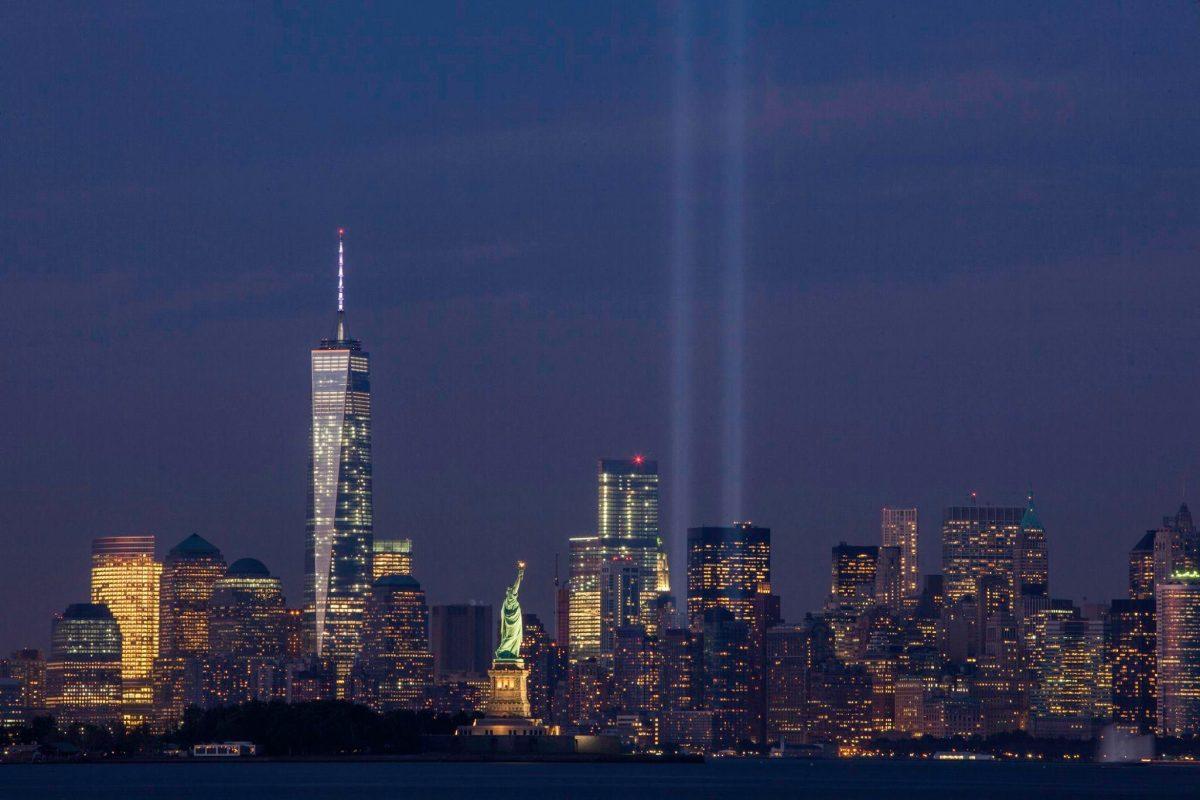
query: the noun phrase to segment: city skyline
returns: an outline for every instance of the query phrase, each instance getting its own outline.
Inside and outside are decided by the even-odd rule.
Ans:
[[[724,518],[722,248],[727,229],[725,98],[728,19],[698,8],[688,31],[659,10],[630,7],[611,17],[588,10],[458,20],[431,9],[352,22],[326,11],[305,19],[266,9],[222,9],[203,19],[119,9],[94,26],[59,8],[2,12],[22,74],[64,76],[48,88],[32,77],[12,88],[11,173],[1,187],[6,313],[0,316],[6,350],[2,469],[10,557],[0,569],[0,643],[47,645],[49,615],[89,599],[87,548],[94,537],[154,534],[159,556],[194,530],[234,560],[261,557],[294,604],[303,598],[303,531],[310,344],[330,330],[331,232],[344,223],[353,243],[353,330],[371,349],[376,535],[413,541],[414,569],[432,604],[464,602],[505,577],[496,540],[519,537],[545,558],[531,563],[524,602],[546,622],[553,618],[552,553],[566,566],[566,538],[594,533],[595,459],[641,454],[660,463],[665,544],[677,583],[687,527],[731,524]],[[742,518],[772,528],[774,586],[788,619],[825,601],[829,548],[840,542],[876,545],[881,507],[900,504],[920,509],[922,573],[936,570],[941,509],[966,503],[971,490],[998,506],[1019,506],[1031,486],[1047,531],[1053,597],[1122,597],[1129,547],[1198,485],[1193,365],[1200,362],[1194,267],[1198,225],[1194,167],[1200,160],[1194,112],[1172,100],[1197,89],[1194,7],[1133,10],[1104,2],[1083,7],[937,11],[749,9],[745,27],[745,361]],[[670,367],[679,316],[692,311],[690,420],[679,420]],[[670,227],[677,218],[692,233],[689,290],[672,313]],[[493,37],[515,23],[554,55],[552,66]],[[677,142],[690,142],[689,179],[672,179]],[[269,47],[230,38],[241,30],[263,30]],[[688,72],[678,69],[678,41],[691,46]],[[182,88],[163,78],[181,68],[194,81]],[[686,449],[671,440],[674,428],[692,432]],[[399,49],[411,30],[430,36]]]

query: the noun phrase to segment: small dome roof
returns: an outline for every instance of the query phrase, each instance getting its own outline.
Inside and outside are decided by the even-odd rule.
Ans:
[[[176,556],[211,556],[220,557],[220,550],[196,533],[193,533],[169,551],[169,555]]]
[[[85,603],[76,603],[68,606],[65,611],[63,617],[71,619],[112,619],[113,615],[107,605],[103,604]]]
[[[253,558],[242,558],[232,563],[227,569],[226,576],[262,577],[270,577],[269,571],[261,561]]]
[[[417,589],[421,588],[419,582],[410,575],[398,574],[389,574],[381,577],[373,583],[375,587],[383,587]]]

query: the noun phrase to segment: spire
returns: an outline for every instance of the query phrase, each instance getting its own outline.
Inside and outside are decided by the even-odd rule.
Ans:
[[[345,329],[344,288],[344,240],[345,228],[338,228],[338,275],[337,298],[337,323],[336,338],[338,342],[346,340]]]

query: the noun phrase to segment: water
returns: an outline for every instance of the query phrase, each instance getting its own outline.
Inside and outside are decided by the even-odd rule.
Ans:
[[[0,765],[0,798],[135,800],[142,798],[219,798],[232,800],[319,799],[324,800],[372,800],[376,798],[521,798],[530,800],[608,798],[635,800],[642,798],[739,798],[817,798],[899,800],[905,798],[991,800],[1054,800],[1058,798],[1196,798],[1200,766],[1103,766],[1086,764],[970,763],[720,760],[701,765],[497,763],[466,764],[353,762],[285,763],[272,762],[34,765]]]

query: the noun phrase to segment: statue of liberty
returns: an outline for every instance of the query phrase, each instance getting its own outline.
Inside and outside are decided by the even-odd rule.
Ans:
[[[519,561],[516,582],[505,589],[505,597],[501,612],[500,642],[495,652],[495,661],[520,661],[520,652],[523,636],[523,625],[522,614],[518,598],[519,587],[524,573],[525,565],[524,561]]]

